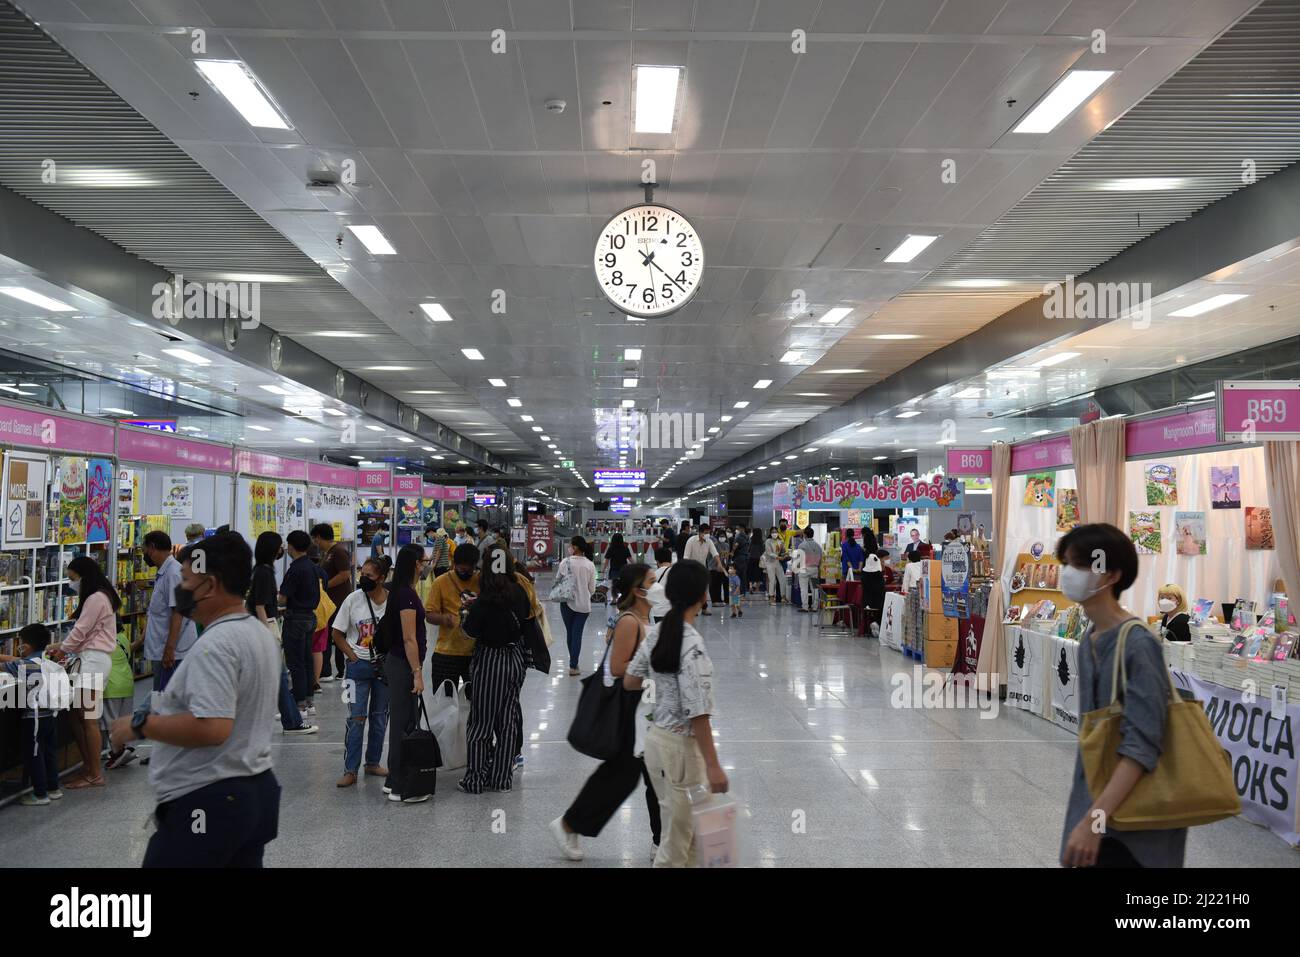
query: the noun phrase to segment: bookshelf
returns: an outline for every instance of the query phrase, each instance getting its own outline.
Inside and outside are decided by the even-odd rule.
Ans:
[[[116,582],[122,604],[119,614],[128,643],[133,645],[146,634],[147,609],[152,596],[157,570],[146,561],[143,549],[143,539],[148,532],[156,530],[169,532],[171,519],[165,515],[119,515],[117,522]],[[143,652],[143,645],[140,650],[132,653],[132,670],[137,679],[151,676],[152,672]]]

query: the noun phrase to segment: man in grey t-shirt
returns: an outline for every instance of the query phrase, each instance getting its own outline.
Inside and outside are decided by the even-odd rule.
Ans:
[[[281,675],[280,653],[271,632],[245,610],[244,599],[251,575],[252,553],[240,534],[226,532],[186,547],[180,556],[181,580],[175,594],[175,608],[204,627],[202,639],[182,661],[165,690],[155,695],[153,711],[117,720],[111,729],[115,748],[141,737],[155,742],[149,779],[155,793],[157,829],[149,842],[144,867],[261,867],[265,845],[277,835],[280,788],[271,769],[270,739]]]

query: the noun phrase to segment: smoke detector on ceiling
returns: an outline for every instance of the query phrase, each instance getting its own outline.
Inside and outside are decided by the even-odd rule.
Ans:
[[[568,103],[562,99],[554,98],[545,101],[545,108],[550,112],[558,114],[563,113]]]

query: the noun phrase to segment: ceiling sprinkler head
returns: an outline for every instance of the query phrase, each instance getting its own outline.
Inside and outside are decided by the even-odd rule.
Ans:
[[[568,103],[562,99],[554,98],[545,101],[545,107],[548,112],[558,114],[563,113]]]

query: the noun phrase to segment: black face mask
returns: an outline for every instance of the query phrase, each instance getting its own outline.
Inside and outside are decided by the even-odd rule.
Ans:
[[[364,592],[371,592],[377,588],[378,584],[375,580],[367,576],[360,576],[358,583],[358,588]]]
[[[456,572],[457,577],[463,581],[470,581],[473,577],[474,571],[465,572],[458,568],[457,567]]]
[[[204,599],[196,599],[193,589],[187,589],[178,584],[174,590],[174,609],[183,617],[191,619],[198,603]]]

